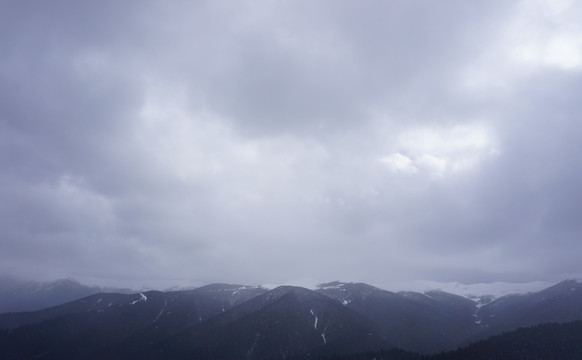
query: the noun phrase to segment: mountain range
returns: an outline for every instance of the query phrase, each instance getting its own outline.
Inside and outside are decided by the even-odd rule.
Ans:
[[[564,323],[582,319],[582,282],[568,280],[534,293],[504,296],[487,303],[440,291],[416,292],[391,292],[367,284],[335,282],[322,284],[314,290],[284,285],[271,290],[253,286],[217,284],[181,291],[150,291],[132,294],[98,293],[59,305],[36,311],[0,314],[0,359],[26,359],[40,357],[44,359],[131,359],[135,358],[154,359],[307,359],[398,348],[406,354],[431,354],[453,350],[501,333],[542,323]]]
[[[19,279],[8,275],[0,275],[0,313],[11,312],[30,311],[39,310],[71,301],[97,293],[104,292],[129,293],[134,292],[130,289],[112,288],[84,285],[72,279],[63,279],[43,282]]]

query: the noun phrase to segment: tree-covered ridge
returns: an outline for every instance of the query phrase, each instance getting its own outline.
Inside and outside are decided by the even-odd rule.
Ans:
[[[454,351],[432,355],[420,355],[396,349],[375,351],[349,355],[337,355],[319,358],[319,360],[468,360],[545,360],[582,359],[582,321],[573,321],[575,322],[543,324],[522,328],[490,337]]]

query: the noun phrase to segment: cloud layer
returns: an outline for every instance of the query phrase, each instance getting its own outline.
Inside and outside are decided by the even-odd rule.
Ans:
[[[36,278],[73,277],[93,283],[129,286],[165,286],[202,282],[281,283],[302,278],[360,280],[380,285],[411,280],[456,281],[469,282],[555,280],[582,275],[579,259],[582,211],[580,125],[582,82],[582,7],[574,1],[490,1],[477,4],[464,1],[185,1],[169,2],[143,1],[81,3],[62,1],[33,5],[6,0],[0,21],[0,171],[0,271]]]

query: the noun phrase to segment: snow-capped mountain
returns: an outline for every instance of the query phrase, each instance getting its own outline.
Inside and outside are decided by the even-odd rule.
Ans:
[[[563,322],[582,319],[582,282],[575,280],[567,280],[535,293],[510,295],[499,298],[480,308],[476,315],[480,318],[483,331],[479,337],[483,337],[492,334],[521,327],[542,323]]]
[[[407,283],[399,283],[391,284],[385,288],[397,291],[411,291],[424,293],[428,291],[437,290],[461,296],[475,301],[478,303],[483,304],[508,295],[533,293],[545,289],[555,283],[544,281],[537,281],[521,283],[500,282],[482,283],[464,284],[456,282],[415,281]]]

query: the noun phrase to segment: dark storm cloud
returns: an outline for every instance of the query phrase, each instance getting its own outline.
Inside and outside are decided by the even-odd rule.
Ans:
[[[469,3],[465,1],[315,2],[73,2],[45,3],[6,2],[1,16],[0,95],[0,247],[2,270],[33,277],[71,276],[114,284],[166,286],[178,281],[211,282],[278,283],[300,278],[361,280],[380,284],[413,279],[479,281],[557,280],[582,273],[576,259],[580,229],[576,216],[580,209],[578,125],[582,30],[575,20],[580,8],[566,1]]]

